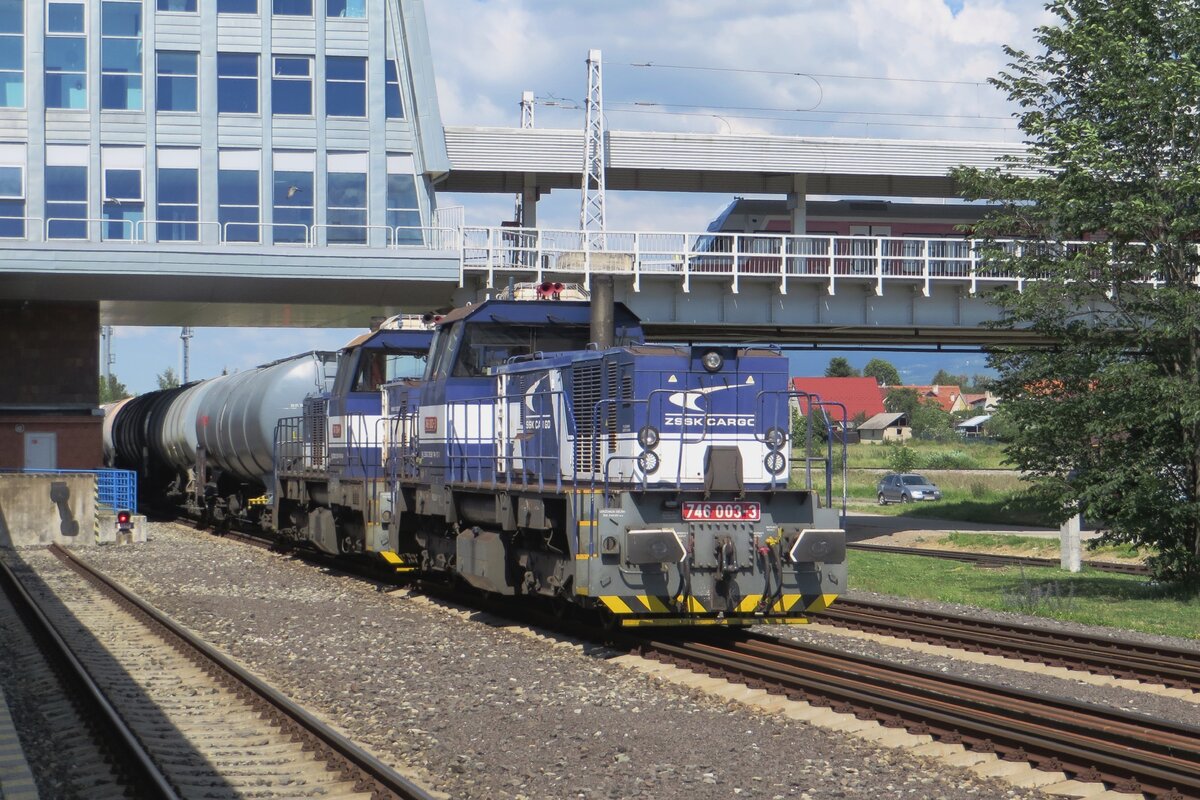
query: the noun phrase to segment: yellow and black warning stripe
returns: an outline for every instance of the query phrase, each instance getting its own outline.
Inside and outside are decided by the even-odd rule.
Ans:
[[[403,557],[392,551],[387,550],[383,550],[378,553],[384,560],[394,568],[395,572],[399,574],[413,572],[418,568],[411,566]]]
[[[608,610],[619,618],[622,626],[630,627],[654,625],[722,625],[779,624],[805,624],[807,619],[803,614],[825,611],[838,596],[833,594],[803,595],[799,594],[783,594],[770,608],[759,609],[763,595],[744,596],[732,616],[728,613],[718,616],[718,612],[708,610],[699,599],[691,596],[671,598],[648,595],[621,596],[617,595],[602,595],[597,598]],[[688,614],[705,616],[679,616],[665,617],[648,615],[679,615],[678,608],[686,608]],[[767,614],[782,614],[790,616],[761,616]]]

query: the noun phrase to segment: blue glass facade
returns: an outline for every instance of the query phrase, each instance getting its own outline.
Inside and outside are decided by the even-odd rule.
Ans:
[[[417,0],[49,0],[0,0],[0,239],[117,241],[174,245],[419,246],[427,241],[435,194],[423,150],[432,141],[436,160],[446,160],[429,66],[422,62],[414,79],[412,51],[428,58],[423,26],[410,26],[400,14],[423,13]],[[433,109],[428,125],[418,112],[423,103]]]

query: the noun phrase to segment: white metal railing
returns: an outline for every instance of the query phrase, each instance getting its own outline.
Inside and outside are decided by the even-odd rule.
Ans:
[[[541,282],[544,275],[580,277],[586,284],[593,273],[628,274],[636,292],[643,276],[678,276],[686,293],[695,277],[725,277],[736,294],[743,279],[778,279],[780,292],[786,294],[789,281],[823,281],[832,295],[839,280],[873,283],[881,295],[883,283],[903,281],[920,287],[927,297],[934,282],[966,283],[974,293],[980,283],[1023,283],[1016,275],[985,266],[974,240],[960,238],[910,237],[820,236],[783,234],[704,232],[606,232],[601,247],[577,230],[528,229],[504,227],[465,227],[462,234],[462,273],[485,274],[488,288],[496,287],[496,274]],[[1017,248],[1020,243],[1006,242],[1002,245]]]
[[[0,217],[0,242],[59,241],[117,241],[135,244],[179,244],[256,245],[264,242],[264,229],[271,229],[273,239],[276,230],[295,238],[291,241],[275,241],[266,243],[307,247],[336,247],[355,246],[394,250],[408,249],[461,250],[462,224],[415,226],[394,226],[384,225],[275,223],[240,221],[219,222],[211,220],[138,220],[85,217],[56,217],[55,218],[23,217]],[[159,226],[194,226],[197,235],[191,238],[158,240]],[[338,241],[331,231],[361,231],[362,237]],[[18,236],[3,235],[3,223],[22,225],[23,233]],[[382,246],[372,241],[371,231],[383,231]],[[109,235],[106,225],[120,226],[120,235]],[[434,218],[454,222],[453,215],[438,217]],[[82,235],[63,236],[64,231]],[[212,237],[205,237],[205,231],[212,231]]]

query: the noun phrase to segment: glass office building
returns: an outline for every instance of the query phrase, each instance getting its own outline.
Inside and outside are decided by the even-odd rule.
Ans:
[[[434,200],[430,176],[444,169],[446,159],[420,0],[0,0],[0,239],[42,243],[121,242],[166,247],[427,247]]]

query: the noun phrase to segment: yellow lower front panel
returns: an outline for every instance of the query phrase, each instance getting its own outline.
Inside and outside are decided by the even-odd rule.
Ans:
[[[639,626],[805,624],[808,620],[802,614],[823,611],[833,603],[837,596],[827,594],[817,595],[784,594],[768,608],[760,608],[762,595],[745,596],[739,603],[732,616],[725,616],[709,610],[695,597],[682,597],[670,598],[644,595],[630,596],[603,595],[598,598],[610,612],[619,617],[621,625],[627,627]],[[705,616],[680,616],[662,617],[656,615],[677,614],[680,607],[686,607],[686,614]],[[758,616],[761,614],[785,614],[790,616]]]

